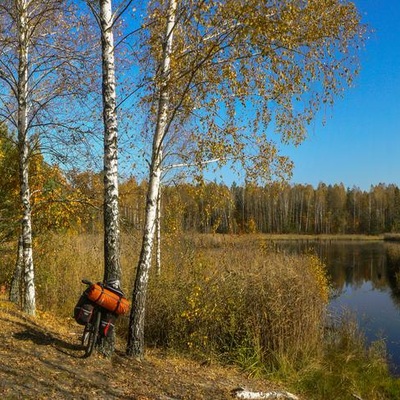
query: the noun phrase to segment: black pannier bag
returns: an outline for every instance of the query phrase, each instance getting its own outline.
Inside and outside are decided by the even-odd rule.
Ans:
[[[88,299],[85,293],[83,293],[77,303],[74,309],[74,318],[77,323],[81,325],[85,325],[90,319],[93,313],[94,306],[92,302]]]
[[[117,317],[115,314],[106,310],[102,310],[101,313],[101,318],[99,331],[101,336],[106,337],[110,335],[111,335],[114,330],[114,328]]]

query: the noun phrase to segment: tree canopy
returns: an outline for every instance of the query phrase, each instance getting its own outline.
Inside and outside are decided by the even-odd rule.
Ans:
[[[196,172],[210,160],[218,160],[220,165],[235,160],[246,173],[248,178],[265,179],[290,175],[292,162],[279,151],[279,142],[297,145],[305,139],[308,125],[324,104],[333,105],[334,98],[350,85],[358,71],[357,52],[362,43],[365,30],[354,3],[337,0],[235,1],[196,1],[177,1],[176,20],[173,30],[174,38],[171,50],[171,64],[168,76],[169,110],[167,128],[163,139],[165,158],[164,167],[173,164],[195,165]],[[145,47],[142,64],[150,82],[148,105],[154,107],[154,95],[163,83],[161,60],[166,38],[162,35],[167,5],[163,2],[152,1],[149,7]]]

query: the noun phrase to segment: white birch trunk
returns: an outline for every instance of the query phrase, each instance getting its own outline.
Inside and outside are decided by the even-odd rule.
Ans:
[[[162,165],[162,145],[164,137],[166,133],[169,107],[169,93],[170,63],[173,40],[173,31],[175,23],[177,4],[177,0],[170,0],[168,7],[164,49],[163,51],[161,83],[160,87],[157,120],[153,141],[152,156],[147,197],[145,223],[142,246],[132,298],[133,307],[131,313],[129,327],[129,333],[127,349],[127,354],[142,359],[144,354],[144,330],[146,299],[148,281],[156,226],[157,214],[157,204],[160,188]]]
[[[23,309],[27,314],[35,315],[36,309],[33,256],[32,251],[32,234],[31,211],[31,204],[29,182],[29,146],[27,132],[28,104],[27,105],[28,87],[28,54],[29,50],[28,15],[28,0],[20,0],[17,2],[18,14],[18,30],[19,50],[18,81],[18,134],[19,156],[20,192],[22,207],[22,230],[23,252],[23,262],[25,271],[25,296]]]
[[[104,280],[116,279],[121,280],[120,252],[120,229],[119,225],[118,188],[118,147],[117,139],[118,133],[116,103],[116,90],[114,49],[113,26],[112,0],[100,0],[100,16],[102,47],[102,71],[103,75],[102,82],[104,134],[104,253],[105,261]]]
[[[103,205],[104,221],[104,281],[116,280],[121,281],[120,246],[119,208],[118,199],[119,194],[118,183],[118,126],[117,121],[116,96],[115,63],[113,30],[114,16],[112,10],[112,0],[99,0],[99,14],[91,7],[93,13],[98,21],[101,34],[102,56],[102,88],[103,110],[104,140],[104,158],[103,162],[104,182],[104,201]],[[99,352],[108,357],[112,355],[115,348],[115,332],[113,334],[101,339],[98,345]]]

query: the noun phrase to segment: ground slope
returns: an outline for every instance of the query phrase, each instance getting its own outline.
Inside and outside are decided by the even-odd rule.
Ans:
[[[71,319],[58,319],[50,314],[39,312],[37,318],[31,318],[18,311],[14,305],[0,297],[0,398],[5,399],[110,399],[165,400],[201,399],[214,400],[231,398],[231,390],[238,386],[243,386],[252,390],[265,391],[277,388],[265,381],[251,379],[233,369],[212,365],[202,365],[193,361],[167,356],[160,351],[148,350],[145,361],[139,362],[124,356],[123,348],[118,349],[110,361],[96,355],[86,359],[82,358],[83,352],[79,344],[82,328]]]

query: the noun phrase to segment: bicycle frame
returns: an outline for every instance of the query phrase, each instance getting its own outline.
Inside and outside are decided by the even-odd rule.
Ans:
[[[105,308],[103,303],[99,303],[91,301],[91,304],[94,306],[93,311],[87,323],[85,324],[81,342],[84,349],[85,353],[84,357],[89,357],[92,353],[95,347],[98,343],[100,336],[107,337],[109,326],[115,322],[106,315],[111,313],[109,309]],[[124,296],[122,291],[106,284],[107,283],[98,283],[102,288],[106,288],[111,291],[118,294],[118,296]],[[90,281],[82,278],[82,283],[86,284],[88,287],[94,284]],[[101,323],[102,318],[106,318],[105,323],[104,329],[100,329]],[[115,313],[115,320],[117,316]]]
[[[99,332],[101,317],[101,307],[95,305],[93,311],[92,315],[90,319],[84,327],[82,338],[82,345],[85,351],[85,357],[89,357],[91,355],[96,344],[99,336]],[[86,280],[81,281],[89,286],[93,283]]]

